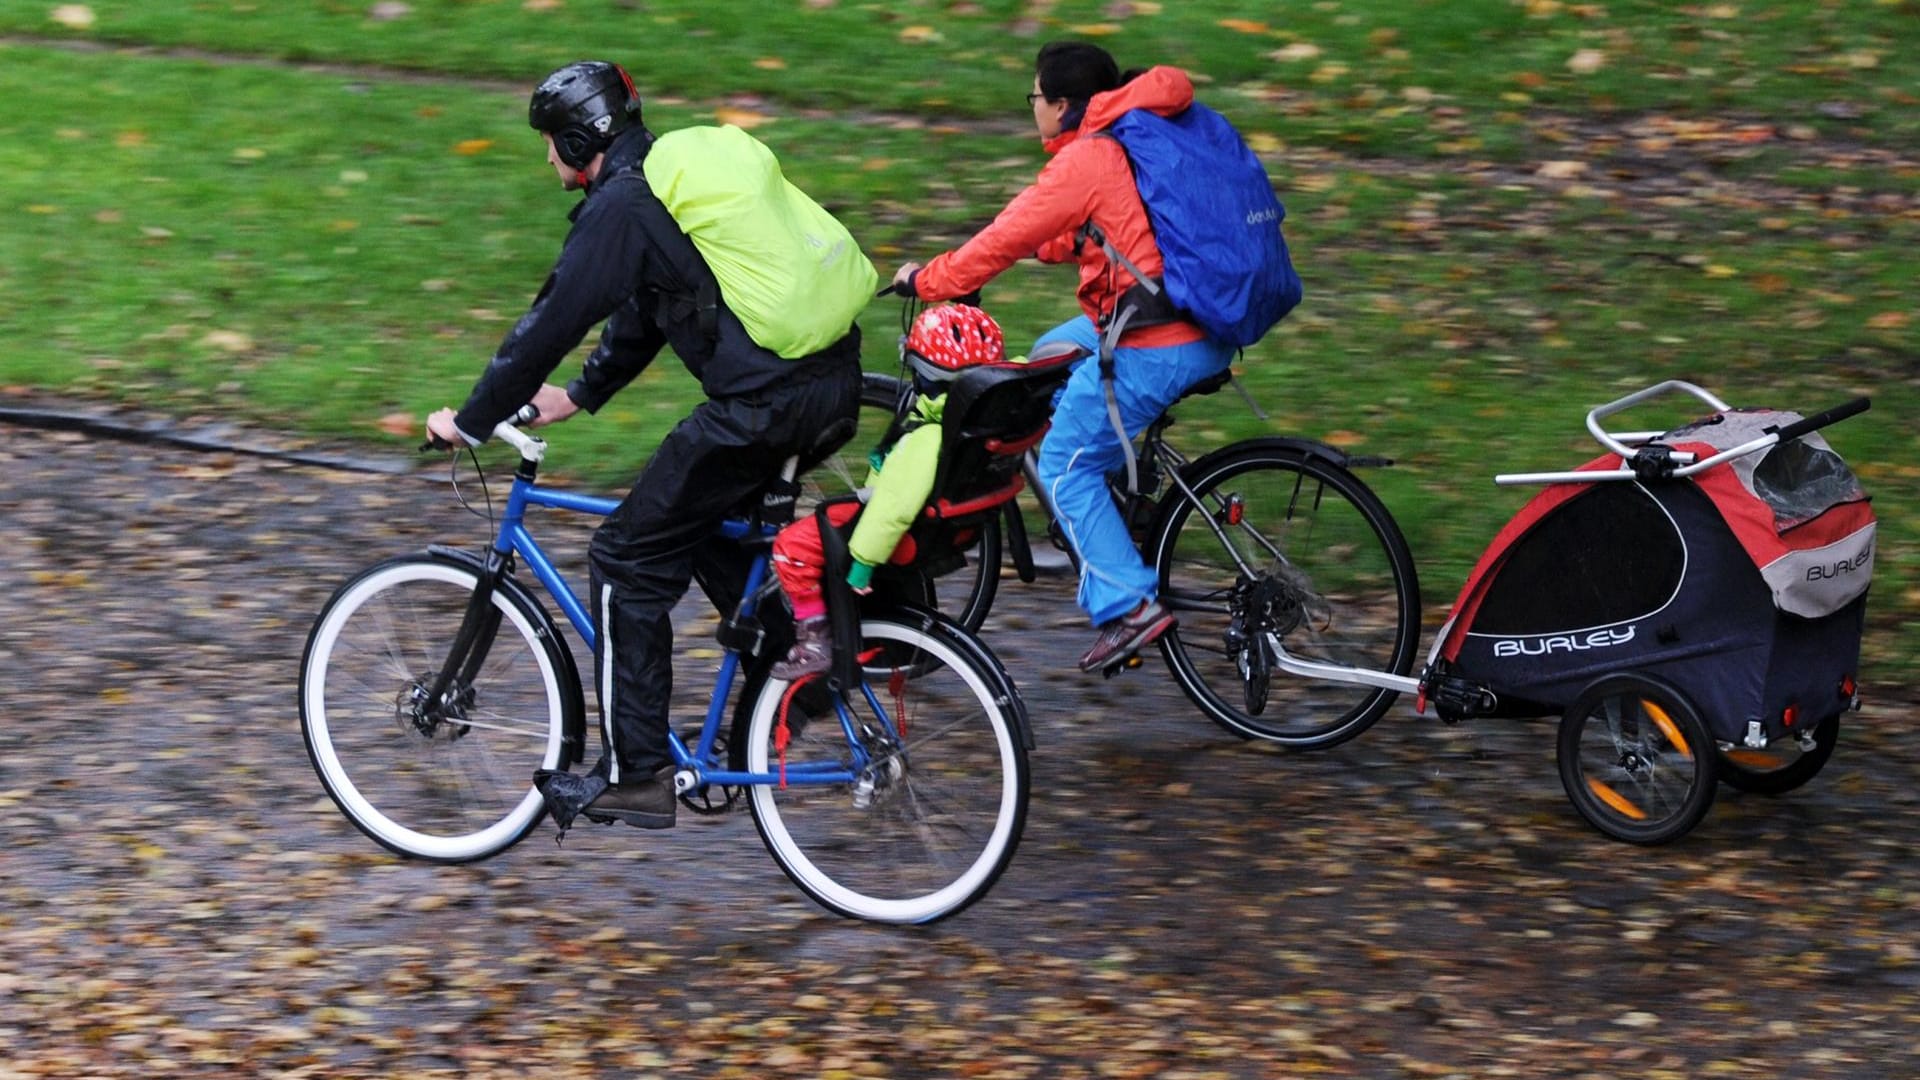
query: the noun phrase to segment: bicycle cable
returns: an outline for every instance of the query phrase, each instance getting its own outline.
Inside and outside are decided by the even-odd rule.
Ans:
[[[902,383],[910,385],[911,381],[906,346],[913,325],[921,311],[925,309],[926,304],[916,296],[908,296],[901,305],[900,334],[897,343],[897,350],[899,358],[899,377]],[[905,385],[901,396],[906,397]]]
[[[493,505],[483,469],[473,446],[467,446],[464,451],[473,464],[473,469],[481,488],[486,509],[483,513],[471,504],[458,479],[458,467],[461,459],[458,451],[451,455],[449,480],[459,504],[469,513],[477,517],[483,517],[488,523],[490,537],[496,530]]]

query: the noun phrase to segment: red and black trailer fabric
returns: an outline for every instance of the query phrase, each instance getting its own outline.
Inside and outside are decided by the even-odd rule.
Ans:
[[[1556,483],[1545,488],[1502,529],[1471,573],[1433,649],[1434,668],[1480,683],[1499,699],[1494,715],[1543,715],[1561,711],[1592,679],[1633,670],[1666,678],[1689,696],[1718,740],[1742,741],[1756,721],[1768,740],[1817,724],[1845,708],[1851,699],[1874,548],[1874,519],[1867,496],[1845,464],[1816,433],[1681,479]],[[1799,418],[1794,413],[1735,409],[1670,432],[1658,441],[1705,457]],[[1580,471],[1618,471],[1622,460],[1611,453],[1581,466]]]

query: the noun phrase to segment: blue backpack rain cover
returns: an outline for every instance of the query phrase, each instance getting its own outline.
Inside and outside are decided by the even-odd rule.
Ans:
[[[1167,297],[1215,337],[1236,348],[1253,344],[1302,300],[1302,284],[1291,263],[1280,225],[1286,213],[1259,161],[1224,116],[1196,102],[1170,119],[1141,108],[1126,112],[1109,129],[1126,150],[1162,256]]]

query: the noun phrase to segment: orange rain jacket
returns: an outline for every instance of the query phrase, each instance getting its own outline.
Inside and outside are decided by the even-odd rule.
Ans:
[[[1164,265],[1125,152],[1116,138],[1081,137],[1106,128],[1128,110],[1144,107],[1164,116],[1184,111],[1194,100],[1191,78],[1178,68],[1159,65],[1114,90],[1093,96],[1080,126],[1045,142],[1045,150],[1053,156],[1034,182],[1007,205],[991,224],[956,250],[936,256],[917,273],[913,283],[921,299],[949,299],[975,291],[1021,258],[1035,256],[1043,262],[1060,263],[1078,259],[1080,279],[1077,295],[1082,310],[1098,324],[1135,279],[1123,267],[1111,264],[1101,246],[1089,240],[1076,248],[1075,231],[1089,219],[1103,231],[1115,248],[1146,273],[1159,278]],[[1201,340],[1205,332],[1188,320],[1128,331],[1122,343],[1129,347],[1161,347]]]

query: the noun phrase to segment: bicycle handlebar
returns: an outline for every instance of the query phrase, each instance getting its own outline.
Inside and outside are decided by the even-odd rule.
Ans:
[[[1867,411],[1870,407],[1870,398],[1862,396],[1830,409],[1794,422],[1783,427],[1765,429],[1777,433],[1779,442],[1784,443],[1816,430]]]
[[[1868,410],[1871,400],[1864,396],[1786,425],[1765,428],[1760,436],[1697,461],[1691,452],[1667,451],[1659,475],[1683,478],[1710,469],[1724,462],[1795,439]],[[1632,464],[1636,452],[1626,443],[1645,444],[1658,438],[1659,432],[1609,433],[1601,429],[1599,419],[1672,389],[1688,392],[1722,412],[1730,408],[1702,389],[1674,379],[1591,410],[1586,425],[1599,442],[1622,458],[1623,464]],[[1617,469],[1495,475],[1494,482],[1501,485],[1599,481],[1633,479],[1640,475],[1632,467]]]
[[[493,436],[505,438],[502,431],[518,433],[517,428],[531,423],[541,415],[540,410],[530,402],[516,411],[509,419],[496,425]],[[455,445],[429,431],[427,438],[419,448],[419,452],[454,449]],[[518,441],[509,438],[506,440],[519,447]]]
[[[522,430],[522,425],[529,424],[541,414],[536,407],[530,403],[525,405],[507,420],[496,425],[492,436],[517,449],[523,460],[536,463],[543,461],[547,446],[546,440]],[[780,476],[782,481],[791,481],[797,474],[799,455],[792,455],[785,460]]]
[[[546,446],[545,440],[521,430],[521,425],[530,423],[540,415],[539,410],[529,402],[507,420],[496,425],[493,436],[509,444],[519,451],[523,459],[538,462],[543,459]]]
[[[1630,457],[1633,451],[1626,441],[1645,442],[1658,433],[1634,433],[1623,435],[1605,431],[1599,422],[1605,418],[1663,394],[1674,392],[1690,394],[1715,411],[1724,412],[1732,407],[1709,392],[1693,384],[1680,380],[1668,380],[1589,410],[1586,422],[1589,433],[1605,448],[1625,458]]]
[[[905,299],[920,299],[917,293],[911,289],[907,282],[891,283],[883,287],[875,294],[876,298],[895,296]],[[950,299],[952,303],[978,307],[982,302],[982,290],[977,289]]]

